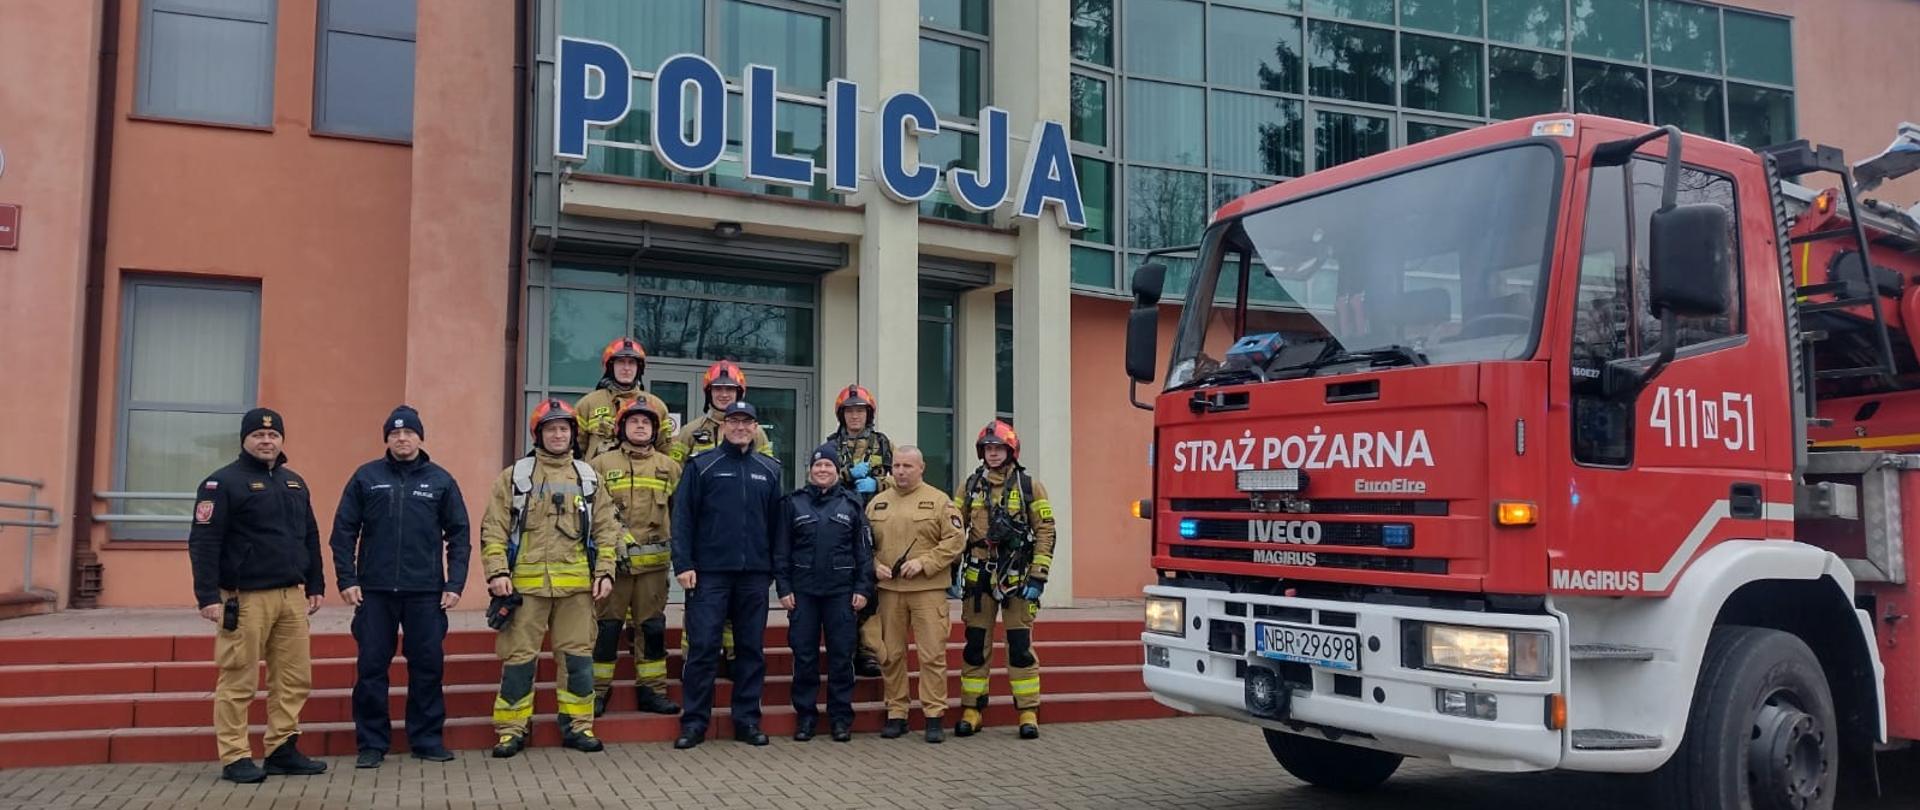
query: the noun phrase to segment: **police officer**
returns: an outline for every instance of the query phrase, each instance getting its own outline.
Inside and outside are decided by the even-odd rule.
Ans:
[[[388,672],[396,649],[396,634],[403,634],[408,671],[406,732],[413,758],[445,762],[454,758],[441,741],[446,712],[442,687],[443,640],[447,630],[446,611],[458,603],[466,580],[471,549],[469,517],[458,483],[423,450],[424,426],[417,411],[403,403],[383,423],[386,455],[359,467],[344,488],[334,520],[331,542],[340,596],[355,609],[351,628],[358,648],[358,677],[351,700],[359,752],[356,768],[378,767],[391,743]]]
[[[867,625],[863,641],[882,651],[883,680],[888,716],[881,736],[894,739],[905,733],[910,706],[906,665],[908,634],[917,648],[921,671],[919,697],[926,720],[925,739],[932,744],[945,740],[941,719],[946,708],[946,642],[951,625],[946,594],[951,568],[964,548],[963,521],[949,496],[923,481],[925,462],[920,449],[905,445],[896,450],[893,469],[894,485],[871,500],[866,508],[875,541],[874,567],[878,583],[876,619]]]
[[[829,688],[828,709],[832,738],[837,742],[850,741],[853,718],[852,699],[854,676],[852,658],[856,641],[855,614],[871,600],[875,579],[870,532],[859,497],[841,485],[837,446],[826,442],[812,454],[807,483],[788,496],[791,542],[788,565],[775,576],[782,607],[790,611],[788,638],[794,662],[791,696],[796,714],[795,741],[804,742],[814,737],[818,715],[819,651],[824,630],[827,655]]]
[[[214,698],[214,722],[223,778],[238,783],[258,783],[268,775],[308,775],[326,772],[326,765],[305,756],[297,747],[299,716],[311,689],[309,616],[319,609],[325,589],[318,529],[305,479],[286,467],[282,450],[285,422],[273,409],[254,408],[241,421],[242,452],[235,461],[214,472],[199,485],[188,542],[194,592],[200,615],[218,626],[214,657],[220,671]],[[267,668],[268,692],[265,771],[253,762],[249,738],[248,711],[258,686],[257,666],[264,657]]]
[[[590,462],[616,506],[624,531],[616,551],[618,565],[611,598],[600,604],[597,641],[594,650],[595,716],[604,714],[609,699],[623,625],[632,624],[637,706],[643,712],[675,715],[680,708],[667,698],[665,616],[669,585],[669,501],[678,484],[682,466],[657,449],[655,440],[664,417],[641,398],[626,404],[617,422],[621,445]]]
[[[737,364],[726,359],[712,364],[704,374],[705,413],[689,422],[676,436],[671,448],[672,458],[684,465],[688,458],[723,444],[723,419],[725,410],[734,403],[743,399],[746,393],[746,377]],[[729,677],[735,655],[733,625],[729,622],[723,626],[721,643],[723,655],[716,667],[720,677]],[[756,425],[753,435],[754,448],[769,458],[774,458],[772,443],[762,427]],[[683,660],[689,650],[690,637],[682,633]]]
[[[604,745],[593,734],[593,677],[591,653],[595,634],[595,603],[612,593],[616,549],[622,535],[612,500],[590,466],[576,458],[575,412],[558,399],[549,399],[536,409],[529,424],[536,448],[502,472],[494,484],[482,527],[483,564],[491,596],[489,619],[501,631],[495,648],[504,665],[492,716],[498,740],[491,754],[501,759],[515,756],[525,747],[534,703],[534,682],[539,648],[551,627],[563,745],[585,752],[601,751]]]
[[[844,389],[836,397],[835,412],[839,427],[826,441],[834,447],[840,470],[841,483],[858,494],[863,508],[879,491],[892,486],[893,447],[890,439],[875,428],[877,400],[868,389],[853,383]],[[863,677],[878,677],[882,674],[877,650],[861,644],[855,659],[856,672]],[[863,631],[874,614],[875,604],[869,603],[858,615],[859,628]]]
[[[654,443],[657,449],[670,450],[674,426],[668,407],[659,397],[643,389],[640,384],[645,368],[646,357],[644,349],[636,339],[622,336],[613,340],[602,350],[603,376],[594,390],[583,396],[575,405],[580,431],[578,442],[586,459],[592,459],[617,448],[621,441],[616,429],[616,418],[630,402],[645,401],[659,416],[661,428],[655,432]]]
[[[759,729],[764,675],[763,642],[768,608],[767,595],[773,572],[785,569],[788,536],[778,462],[751,449],[759,428],[756,408],[738,400],[727,407],[722,424],[724,445],[691,458],[673,502],[671,542],[673,567],[680,585],[688,591],[684,632],[692,639],[682,676],[685,705],[676,749],[689,749],[702,743],[708,726],[723,622],[730,620],[736,630],[731,711],[735,740],[766,746],[769,738]]]
[[[998,610],[1003,612],[1008,658],[1010,687],[1018,714],[1018,737],[1032,740],[1039,736],[1037,713],[1040,702],[1039,662],[1032,646],[1033,624],[1049,573],[1056,536],[1053,512],[1045,487],[1018,462],[1019,440],[1011,425],[996,419],[978,433],[975,452],[983,463],[969,478],[956,501],[967,525],[968,542],[963,564],[962,618],[966,628],[961,682],[963,714],[955,729],[957,736],[969,736],[979,730],[988,699],[990,638]]]

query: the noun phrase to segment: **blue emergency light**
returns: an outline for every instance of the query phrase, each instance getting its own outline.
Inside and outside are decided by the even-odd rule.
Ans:
[[[1384,548],[1407,549],[1413,547],[1412,527],[1407,524],[1387,524],[1382,527],[1381,534],[1381,543]]]
[[[1199,520],[1192,518],[1185,518],[1180,521],[1179,526],[1179,533],[1182,538],[1191,539],[1196,538],[1198,534],[1199,524]]]
[[[1248,335],[1235,342],[1226,352],[1224,365],[1231,367],[1240,367],[1263,368],[1288,344],[1285,339],[1278,331]]]

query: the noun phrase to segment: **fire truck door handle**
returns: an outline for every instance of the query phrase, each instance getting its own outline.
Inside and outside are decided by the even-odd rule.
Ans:
[[[1738,482],[1731,485],[1729,500],[1729,515],[1734,518],[1757,519],[1762,518],[1762,488],[1758,483]]]

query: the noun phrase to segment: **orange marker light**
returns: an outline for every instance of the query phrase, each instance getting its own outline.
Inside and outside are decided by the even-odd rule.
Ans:
[[[1565,696],[1561,694],[1552,694],[1549,699],[1549,715],[1547,719],[1548,727],[1555,730],[1565,729],[1567,725],[1567,705]]]
[[[1496,504],[1496,521],[1499,526],[1528,526],[1535,525],[1537,521],[1536,507],[1533,503],[1521,501],[1501,501]]]
[[[1135,500],[1131,504],[1131,512],[1133,517],[1140,519],[1150,519],[1152,516],[1152,511],[1151,500]]]

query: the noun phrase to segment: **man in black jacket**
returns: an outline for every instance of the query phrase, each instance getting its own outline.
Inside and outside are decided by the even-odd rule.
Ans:
[[[286,427],[278,412],[258,407],[242,416],[242,454],[207,478],[198,486],[188,544],[194,591],[200,615],[218,626],[215,653],[219,674],[214,698],[214,723],[224,778],[237,783],[261,782],[268,775],[309,775],[325,772],[326,766],[297,750],[299,715],[311,689],[309,616],[320,608],[325,586],[318,531],[305,480],[288,468],[281,447]],[[259,685],[257,669],[263,657],[267,664],[268,692],[265,771],[252,761],[247,712]]]
[[[819,648],[824,630],[828,665],[828,711],[833,741],[845,742],[851,739],[856,613],[872,599],[876,576],[870,531],[859,494],[841,485],[837,443],[830,441],[817,449],[811,457],[808,483],[787,496],[787,516],[790,523],[791,546],[787,567],[774,573],[782,607],[790,611],[788,638],[794,660],[792,699],[796,714],[795,741],[804,742],[814,737],[818,714]]]
[[[389,671],[402,628],[408,669],[406,732],[413,758],[444,762],[455,758],[443,745],[442,734],[446,713],[442,687],[446,611],[458,603],[465,583],[471,547],[468,514],[457,482],[423,451],[424,427],[417,411],[402,404],[383,422],[385,457],[362,465],[343,489],[330,538],[341,598],[356,609],[351,628],[358,647],[358,678],[351,697],[360,768],[377,768],[390,746]]]
[[[736,642],[731,707],[735,740],[766,746],[768,738],[760,729],[762,687],[765,673],[763,646],[771,575],[786,568],[787,533],[778,462],[753,450],[759,426],[754,406],[738,400],[725,409],[722,420],[723,444],[689,459],[672,506],[671,556],[676,578],[687,593],[684,631],[691,639],[682,675],[684,706],[676,749],[689,749],[703,742],[709,721],[723,622],[731,621]]]

